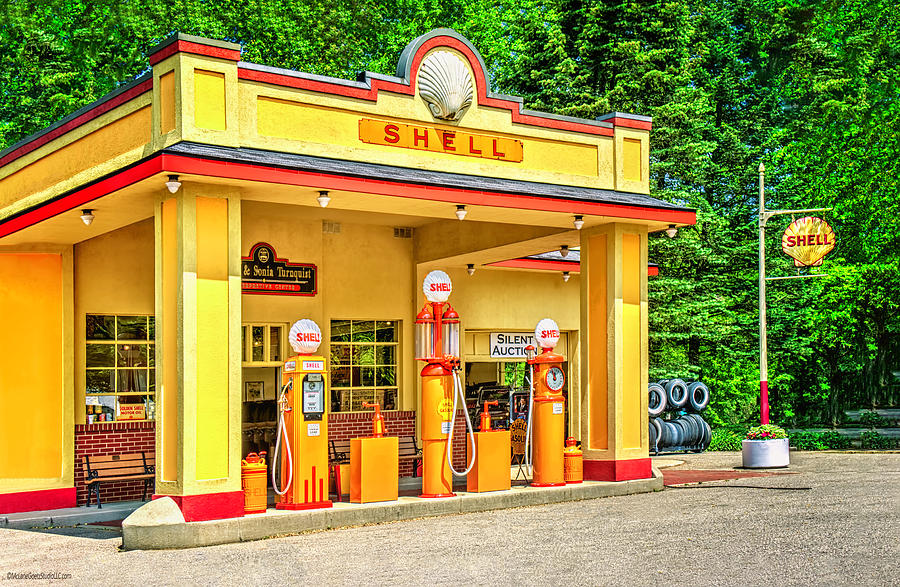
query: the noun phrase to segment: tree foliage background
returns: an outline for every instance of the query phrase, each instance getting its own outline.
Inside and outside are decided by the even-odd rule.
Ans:
[[[528,108],[590,118],[614,110],[652,115],[651,190],[653,196],[697,208],[698,222],[674,239],[651,237],[651,259],[660,265],[660,276],[650,281],[651,376],[704,378],[713,390],[712,416],[716,423],[748,422],[757,417],[758,361],[757,272],[757,166],[766,164],[767,208],[834,207],[827,214],[841,242],[822,268],[826,278],[769,282],[770,387],[774,418],[788,425],[839,421],[844,408],[897,405],[900,340],[900,13],[888,0],[655,0],[623,2],[580,0],[250,0],[235,2],[204,0],[5,0],[0,10],[0,150],[98,98],[147,69],[147,50],[174,31],[240,42],[246,61],[348,78],[363,70],[392,74],[401,49],[413,38],[435,27],[452,27],[470,39],[485,57],[495,90],[523,96]],[[795,268],[779,251],[780,233],[790,218],[777,217],[769,223],[769,275],[789,275]]]

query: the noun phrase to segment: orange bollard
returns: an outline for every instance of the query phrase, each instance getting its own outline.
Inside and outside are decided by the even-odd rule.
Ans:
[[[255,453],[249,453],[246,458],[242,461],[241,478],[245,501],[244,514],[264,513],[267,508],[267,468],[264,457],[267,453],[261,452],[259,456]]]

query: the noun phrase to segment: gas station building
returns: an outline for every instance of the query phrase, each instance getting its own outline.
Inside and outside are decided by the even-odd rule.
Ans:
[[[240,470],[243,453],[273,444],[270,409],[278,390],[278,369],[289,355],[286,330],[299,318],[314,319],[324,333],[320,352],[329,362],[330,434],[344,439],[368,434],[371,416],[361,402],[380,402],[390,434],[421,434],[419,367],[413,359],[413,331],[425,274],[440,268],[454,280],[450,302],[460,315],[462,361],[470,378],[512,361],[492,352],[492,335],[525,336],[544,317],[554,318],[562,332],[557,352],[567,357],[567,433],[582,441],[585,479],[617,481],[650,477],[646,384],[648,379],[647,240],[651,233],[695,222],[695,211],[649,197],[649,117],[615,112],[589,121],[526,110],[521,99],[492,92],[483,59],[469,41],[450,29],[437,29],[412,41],[400,56],[395,76],[367,73],[352,81],[241,62],[239,45],[178,34],[151,50],[148,73],[0,154],[0,513],[69,507],[86,502],[81,457],[139,451],[155,454],[155,496],[172,496],[188,521],[243,516]],[[138,484],[104,485],[104,500],[134,498]],[[580,264],[546,255],[563,247],[580,248]]]

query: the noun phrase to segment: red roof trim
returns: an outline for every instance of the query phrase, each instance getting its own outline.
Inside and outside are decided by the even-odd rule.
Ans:
[[[529,269],[553,271],[567,271],[571,273],[580,273],[580,262],[575,262],[557,261],[551,260],[537,259],[520,258],[485,264],[487,266],[522,269]]]
[[[101,180],[7,220],[0,223],[0,238],[27,228],[47,219],[71,210],[79,208],[88,203],[160,172],[162,157],[155,157]]]
[[[182,40],[177,40],[158,51],[150,55],[148,63],[152,66],[177,53],[181,52],[206,56],[234,61],[239,61],[241,56],[240,50],[229,49]]]
[[[606,120],[618,127],[624,127],[650,131],[652,127],[652,121],[646,121],[620,117],[614,117]]]
[[[580,262],[569,262],[539,259],[519,258],[514,259],[485,264],[487,266],[509,268],[554,271],[567,271],[570,273],[580,273]],[[648,276],[654,276],[658,275],[658,267],[652,266],[648,266]]]
[[[26,228],[57,215],[80,207],[89,202],[161,172],[177,173],[309,187],[314,189],[344,190],[380,195],[475,205],[647,220],[681,224],[695,224],[696,216],[694,211],[647,208],[597,202],[589,202],[456,188],[413,184],[240,163],[228,162],[168,154],[160,154],[134,166],[0,223],[0,238]]]
[[[419,48],[412,60],[410,78],[407,85],[377,78],[370,78],[371,88],[362,88],[328,81],[260,71],[239,67],[237,75],[240,79],[337,95],[376,102],[379,91],[387,91],[404,95],[413,95],[417,73],[424,55],[432,49],[441,46],[451,47],[466,56],[474,73],[478,105],[511,111],[512,123],[605,136],[613,136],[614,128],[523,113],[519,102],[487,96],[487,82],[479,61],[466,44],[455,38],[447,36],[439,36],[428,40]]]
[[[458,204],[467,204],[519,209],[523,209],[649,220],[680,224],[693,224],[697,221],[695,211],[658,208],[648,208],[626,205],[542,197],[448,187],[423,185],[273,167],[242,163],[226,162],[164,153],[163,169],[170,172],[302,186],[318,189],[345,190],[372,194],[430,200]]]
[[[37,149],[55,139],[135,98],[152,89],[152,79],[148,79],[132,88],[100,104],[79,116],[52,130],[35,138],[31,141],[8,153],[0,159],[0,167],[4,166],[18,158],[27,154]]]

